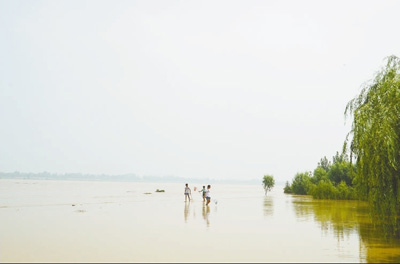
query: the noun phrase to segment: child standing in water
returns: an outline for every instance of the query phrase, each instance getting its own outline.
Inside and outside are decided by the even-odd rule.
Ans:
[[[185,197],[185,202],[186,202],[188,198],[190,203],[190,201],[191,189],[189,188],[187,182],[185,185],[185,189],[184,193]]]
[[[210,190],[211,186],[209,185],[207,187],[206,196],[207,202],[206,203],[207,207],[210,202],[211,198],[210,194]]]
[[[207,201],[206,200],[206,190],[204,185],[203,188],[203,189],[198,192],[202,192],[203,202]]]

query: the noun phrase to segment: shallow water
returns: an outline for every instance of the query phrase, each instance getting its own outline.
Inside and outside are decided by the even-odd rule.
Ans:
[[[200,189],[201,185],[190,185],[194,200],[184,203],[184,184],[166,183],[39,181],[19,180],[0,180],[0,262],[7,262],[400,262],[400,240],[393,238],[386,239],[372,226],[365,203],[354,201],[330,201],[314,200],[307,196],[285,195],[279,185],[265,197],[262,186],[213,185],[211,190],[212,202],[208,207],[203,205],[200,193],[193,191],[194,186]],[[166,193],[156,193],[155,189],[164,189]]]

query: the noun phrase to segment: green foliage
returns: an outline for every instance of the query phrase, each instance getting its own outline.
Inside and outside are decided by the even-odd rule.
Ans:
[[[345,114],[353,114],[353,120],[352,126],[343,148],[347,148],[349,137],[352,136],[350,143],[350,155],[355,158],[356,173],[354,181],[357,191],[361,198],[367,200],[371,206],[372,214],[379,223],[390,228],[392,232],[400,232],[400,172],[400,58],[392,56],[387,59],[387,64],[381,71],[377,73],[373,81],[365,85],[360,94],[349,102],[345,110]]]
[[[312,198],[320,199],[343,200],[352,200],[356,199],[356,196],[353,188],[349,186],[343,181],[341,182],[336,186],[330,181],[328,180],[323,180],[317,183],[317,185],[313,185],[311,186],[309,194],[310,194],[314,197]]]
[[[318,166],[314,171],[312,176],[311,181],[313,184],[317,184],[319,182],[323,180],[326,181],[329,179],[328,176],[328,171],[323,168],[324,167]]]
[[[272,175],[264,175],[262,183],[265,190],[265,194],[267,194],[268,191],[272,190],[273,186],[274,188],[275,181]]]
[[[323,159],[322,157],[319,163],[318,162],[318,167],[320,167],[326,171],[327,172],[329,171],[331,164],[331,163],[326,157],[325,155]]]
[[[355,199],[356,195],[353,187],[353,176],[355,170],[345,154],[343,152],[340,156],[338,152],[332,158],[332,162],[325,157],[320,161],[312,174],[310,172],[298,173],[294,178],[291,185],[287,183],[284,189],[285,193],[303,194],[311,195],[317,199],[327,199],[350,200]]]
[[[337,199],[342,200],[353,200],[357,198],[354,191],[353,187],[349,186],[343,181],[336,187],[337,191]]]
[[[343,181],[349,186],[353,185],[352,180],[353,182],[351,170],[351,166],[352,166],[350,162],[343,160],[344,161],[339,161],[334,163],[331,167],[327,174],[328,177],[330,181],[331,181],[336,185]]]
[[[309,172],[305,172],[301,173],[297,173],[294,178],[292,182],[291,187],[292,193],[297,194],[303,195],[308,194],[309,188],[310,190],[311,180],[311,173]]]
[[[344,153],[339,154],[338,150],[335,155],[335,156],[332,157],[332,164],[339,163],[343,162],[348,160],[348,158],[346,154]]]
[[[291,193],[292,193],[291,187],[288,181],[287,180],[284,188],[284,193],[290,194]]]
[[[310,194],[314,197],[312,198],[323,199],[336,199],[338,195],[337,194],[338,192],[334,185],[333,185],[331,181],[327,180],[322,180],[315,186],[310,190]]]
[[[156,192],[165,192],[165,190],[161,190],[157,189]]]

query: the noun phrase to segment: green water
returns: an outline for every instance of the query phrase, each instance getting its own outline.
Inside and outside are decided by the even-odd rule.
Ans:
[[[400,239],[393,236],[383,234],[382,230],[374,226],[370,217],[366,202],[356,201],[343,201],[317,200],[307,196],[298,196],[294,195],[292,199],[293,208],[296,214],[299,219],[307,219],[307,221],[314,221],[319,224],[322,232],[329,229],[333,231],[333,234],[338,241],[344,240],[354,232],[358,234],[360,241],[360,261],[371,262],[391,262],[400,263]]]

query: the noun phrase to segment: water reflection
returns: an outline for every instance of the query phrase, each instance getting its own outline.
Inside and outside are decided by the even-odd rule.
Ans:
[[[264,215],[267,216],[273,216],[274,210],[274,208],[273,197],[269,196],[265,196],[264,199]]]
[[[185,223],[187,223],[188,218],[190,210],[190,202],[185,202],[184,209],[184,215]]]
[[[340,242],[345,238],[352,234],[358,234],[360,241],[360,257],[361,261],[372,262],[400,262],[400,238],[394,236],[384,237],[382,231],[373,225],[372,221],[369,215],[369,210],[366,202],[356,201],[315,200],[307,196],[292,196],[292,203],[296,216],[299,221],[314,221],[319,224],[321,229],[326,236],[331,231]]]
[[[191,222],[193,220],[196,218],[196,211],[198,212],[195,205],[190,202],[185,202],[184,207],[184,220],[186,224],[190,218]],[[203,203],[201,211],[202,217],[208,227],[210,226],[210,222],[209,218],[210,212],[210,206],[207,206]],[[216,206],[214,209],[215,213],[216,211]]]
[[[210,211],[210,207],[205,205],[206,204],[203,204],[202,209],[202,215],[204,220],[205,220],[207,227],[211,226],[210,225],[209,217]]]
[[[320,226],[321,230],[332,230],[337,238],[343,238],[344,235],[350,235],[350,234],[358,231],[359,220],[357,216],[360,214],[364,215],[368,214],[366,204],[358,201],[317,200],[310,197],[295,197],[292,202],[297,216],[301,221],[306,221],[315,220]]]
[[[391,236],[385,237],[383,234],[383,230],[374,227],[372,223],[362,223],[361,221],[359,230],[360,234],[360,238],[362,243],[365,247],[364,251],[365,261],[374,263],[381,262],[400,263],[400,237]]]

